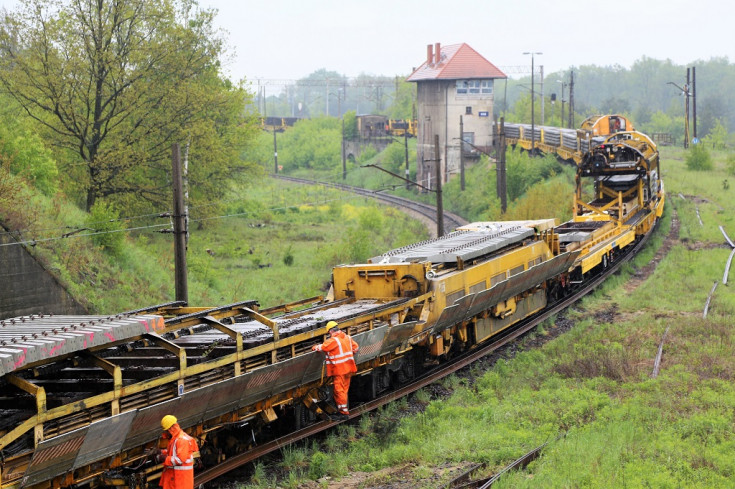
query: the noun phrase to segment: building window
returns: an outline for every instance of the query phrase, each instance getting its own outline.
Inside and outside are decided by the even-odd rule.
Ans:
[[[472,107],[470,106],[466,106],[466,110],[465,114],[468,115],[472,115]]]
[[[460,95],[475,94],[493,94],[493,80],[456,80],[456,94]]]
[[[464,132],[462,136],[462,151],[466,154],[472,153],[474,144],[474,132]]]

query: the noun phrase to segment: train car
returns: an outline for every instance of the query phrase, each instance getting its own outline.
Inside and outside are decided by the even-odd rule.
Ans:
[[[310,349],[327,335],[326,322],[335,321],[358,342],[358,372],[350,390],[350,400],[367,400],[416,376],[424,368],[480,345],[569,292],[620,257],[651,230],[663,211],[664,191],[658,168],[658,153],[652,141],[640,133],[620,131],[596,143],[578,165],[574,219],[558,225],[554,218],[522,221],[472,223],[442,237],[386,252],[361,264],[335,266],[329,295],[263,309],[253,300],[210,309],[168,304],[112,316],[29,316],[0,322],[0,487],[4,489],[118,486],[132,489],[156,485],[163,469],[150,454],[162,443],[160,421],[165,414],[176,414],[182,427],[199,440],[202,464],[207,468],[241,454],[285,431],[303,427],[328,411],[323,355]]]
[[[261,128],[266,131],[271,132],[282,132],[289,128],[294,126],[295,123],[302,119],[301,118],[295,117],[276,117],[270,116],[268,117],[261,118]]]
[[[622,115],[615,114],[613,115],[597,115],[589,117],[584,121],[579,129],[570,129],[538,125],[533,128],[531,124],[509,123],[504,124],[504,132],[507,144],[520,147],[522,150],[540,152],[550,154],[556,154],[560,159],[573,164],[580,164],[584,158],[596,144],[603,142],[606,136],[621,132],[635,132],[632,123]],[[534,131],[533,140],[530,134]]]
[[[403,137],[407,135],[410,137],[416,137],[417,131],[417,120],[395,120],[391,119],[386,122],[385,130],[389,134],[398,137]]]
[[[357,123],[357,130],[360,138],[365,139],[369,139],[379,137],[385,137],[387,134],[386,129],[386,125],[388,121],[388,117],[381,115],[359,115],[356,117]]]
[[[594,115],[587,118],[581,125],[581,129],[588,132],[593,136],[605,136],[621,132],[635,131],[632,122],[626,117],[619,114],[611,115]]]

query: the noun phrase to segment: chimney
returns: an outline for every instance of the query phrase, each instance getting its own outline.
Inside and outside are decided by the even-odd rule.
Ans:
[[[427,62],[426,60],[427,65],[429,65],[433,64],[433,51],[432,46],[433,45],[429,44],[427,46]]]
[[[439,65],[441,58],[441,47],[439,42],[435,43],[435,64]]]

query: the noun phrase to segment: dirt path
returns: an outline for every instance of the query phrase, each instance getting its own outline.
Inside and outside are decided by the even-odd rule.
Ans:
[[[661,261],[669,252],[675,243],[679,241],[680,222],[675,208],[673,212],[671,228],[661,247],[658,249],[653,258],[647,265],[637,270],[632,277],[624,286],[627,293],[631,293],[645,281],[653,272]]]

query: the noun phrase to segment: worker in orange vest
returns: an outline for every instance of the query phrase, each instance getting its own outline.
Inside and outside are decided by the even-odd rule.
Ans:
[[[327,325],[330,337],[323,343],[312,347],[312,351],[322,351],[326,353],[327,375],[333,377],[335,403],[339,414],[339,418],[344,419],[349,415],[348,406],[348,394],[351,376],[358,371],[354,359],[354,353],[358,350],[359,346],[352,338],[339,328],[335,321],[329,321]]]
[[[156,461],[164,466],[159,485],[165,489],[193,489],[194,483],[194,458],[199,456],[199,450],[196,440],[181,429],[174,415],[167,415],[162,418],[161,423],[164,433],[171,436],[167,449],[159,451]]]

